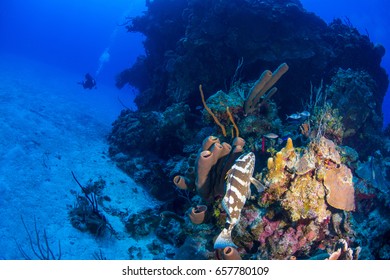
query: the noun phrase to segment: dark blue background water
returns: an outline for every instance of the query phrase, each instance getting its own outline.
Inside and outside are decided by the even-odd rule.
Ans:
[[[386,0],[370,0],[372,1],[359,0],[301,0],[301,2],[308,11],[313,11],[328,23],[336,17],[349,20],[360,32],[362,34],[368,34],[371,40],[375,44],[382,44],[386,49],[386,53],[382,61],[382,65],[386,70],[390,74],[390,21],[389,17],[390,1]],[[384,122],[384,126],[390,123],[390,92],[388,89],[382,108],[385,120]]]
[[[133,16],[141,13],[144,8],[144,0],[116,0],[112,1],[94,0],[10,0],[6,0],[0,12],[1,49],[54,64],[74,72],[80,72],[80,79],[82,79],[85,72],[90,72],[93,76],[99,67],[99,58],[108,47],[111,58],[104,65],[97,78],[99,82],[108,83],[114,85],[114,76],[119,72],[133,63],[135,59],[143,50],[140,35],[127,33],[124,27],[118,25],[124,22],[126,16]]]
[[[102,67],[97,78],[98,82],[114,86],[114,78],[117,73],[131,65],[139,54],[143,52],[140,35],[126,33],[124,28],[117,25],[123,23],[126,16],[133,16],[139,14],[144,8],[145,0],[116,0],[112,1],[96,0],[85,0],[75,1],[67,0],[4,0],[0,12],[0,51],[18,54],[52,64],[73,72],[80,72],[80,80],[86,71],[94,75],[101,65]],[[389,1],[383,0],[373,0],[369,1],[361,0],[303,0],[302,2],[306,9],[314,12],[328,22],[335,17],[346,18],[364,34],[368,33],[373,42],[383,44],[386,49],[390,49],[389,21],[387,13],[389,9]],[[383,108],[386,123],[390,123],[390,94],[387,94]],[[390,60],[388,52],[383,61],[383,65],[390,73]],[[110,55],[109,60],[102,63],[99,59],[106,50]]]

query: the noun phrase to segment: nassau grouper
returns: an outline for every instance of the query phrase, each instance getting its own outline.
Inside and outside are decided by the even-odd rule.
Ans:
[[[251,196],[250,184],[252,183],[257,189],[259,193],[264,191],[265,187],[259,181],[252,177],[253,175],[255,164],[255,156],[251,151],[250,153],[244,154],[239,157],[231,168],[227,173],[226,178],[226,190],[225,195],[222,201],[222,206],[227,213],[227,217],[225,227],[217,238],[214,244],[214,249],[220,249],[228,247],[238,247],[232,242],[231,233],[235,225],[239,222],[241,211],[245,204],[247,199]]]

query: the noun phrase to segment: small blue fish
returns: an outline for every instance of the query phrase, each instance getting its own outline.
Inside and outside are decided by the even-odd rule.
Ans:
[[[225,227],[219,235],[214,244],[214,249],[220,249],[228,247],[233,247],[237,248],[237,246],[233,243],[231,235],[233,229],[240,219],[241,211],[245,204],[247,199],[251,196],[250,183],[254,184],[259,192],[263,192],[265,188],[259,181],[252,177],[253,175],[255,164],[255,156],[252,152],[242,155],[236,160],[234,164],[228,172],[226,176],[226,192],[222,202],[222,206],[227,214]]]
[[[290,119],[297,120],[301,118],[301,115],[298,113],[294,114],[290,115],[291,116],[285,115],[287,116],[286,120]]]
[[[299,113],[300,116],[304,118],[308,118],[310,116],[310,112],[306,111],[302,111],[304,112]]]

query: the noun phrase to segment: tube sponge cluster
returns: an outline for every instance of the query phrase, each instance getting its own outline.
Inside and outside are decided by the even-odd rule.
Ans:
[[[190,156],[189,163],[193,161],[194,167],[189,167],[185,176],[181,175],[174,176],[173,182],[179,189],[186,189],[196,191],[203,200],[207,202],[212,202],[216,196],[224,196],[224,191],[225,175],[234,163],[237,158],[241,155],[245,144],[245,140],[239,137],[234,138],[231,145],[225,142],[221,143],[218,137],[210,136],[203,141],[194,161],[194,156]]]

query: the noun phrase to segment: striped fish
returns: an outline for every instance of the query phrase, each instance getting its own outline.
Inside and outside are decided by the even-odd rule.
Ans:
[[[222,205],[227,214],[227,217],[225,227],[217,238],[214,244],[214,249],[220,249],[228,247],[237,247],[233,242],[231,236],[232,231],[235,225],[239,222],[241,211],[245,204],[247,199],[251,196],[250,184],[252,183],[256,187],[259,192],[263,192],[265,188],[259,181],[252,177],[253,175],[255,164],[255,156],[251,151],[250,153],[244,154],[239,157],[231,168],[227,173],[226,178],[226,192],[222,201]]]

